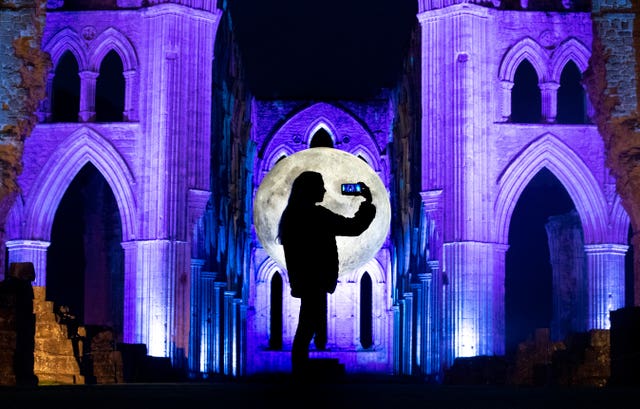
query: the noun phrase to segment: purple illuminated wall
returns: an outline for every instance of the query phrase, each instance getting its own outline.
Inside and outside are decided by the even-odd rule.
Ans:
[[[319,141],[363,158],[387,185],[392,205],[392,229],[380,252],[364,266],[341,278],[335,294],[329,298],[327,350],[312,350],[312,356],[338,358],[349,373],[439,375],[458,357],[505,354],[520,338],[511,336],[524,315],[547,309],[550,315],[523,325],[523,338],[539,326],[553,327],[558,335],[573,329],[610,328],[608,312],[624,306],[625,259],[629,222],[606,167],[603,140],[589,120],[592,110],[578,79],[588,66],[592,37],[590,11],[556,4],[544,11],[535,0],[520,4],[420,1],[404,76],[395,87],[367,101],[269,101],[253,99],[247,88],[231,16],[207,2],[128,0],[111,10],[74,10],[50,1],[42,46],[52,57],[47,96],[38,113],[40,122],[25,143],[24,170],[19,179],[22,192],[5,225],[9,261],[32,261],[36,268],[36,286],[47,286],[48,296],[83,306],[85,323],[121,326],[121,342],[146,344],[149,355],[167,357],[194,376],[289,371],[290,347],[297,322],[298,300],[290,297],[287,274],[261,247],[252,225],[252,200],[262,179],[280,158],[308,148]],[[517,305],[520,278],[551,304],[567,290],[581,300],[571,305],[584,320],[569,324],[557,306]],[[65,261],[88,256],[97,261],[82,264],[74,280],[83,281],[84,294],[65,292]],[[59,250],[54,226],[63,222],[78,229],[79,250]],[[70,195],[102,191],[107,201],[100,206],[88,198],[79,212],[64,204]],[[60,94],[77,103],[77,111],[60,121],[55,105]],[[520,247],[533,248],[524,238],[534,236],[535,228],[544,233],[536,243],[551,253],[516,255]],[[531,271],[527,266],[538,257],[548,257],[555,269]],[[546,224],[546,218],[573,215],[572,223]],[[570,269],[559,262],[567,253],[577,261]],[[569,287],[563,277],[579,278],[580,287]],[[77,81],[77,87],[59,82],[61,74]],[[109,84],[121,84],[122,92],[109,93]],[[534,209],[543,221],[531,226]],[[103,114],[102,109],[116,109],[115,116]],[[533,202],[542,204],[522,213]],[[573,246],[562,245],[570,235]]]

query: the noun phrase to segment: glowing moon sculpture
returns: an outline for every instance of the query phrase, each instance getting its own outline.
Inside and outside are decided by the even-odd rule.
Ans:
[[[341,195],[341,184],[363,182],[370,188],[373,203],[376,207],[376,215],[370,226],[361,235],[353,237],[336,236],[340,266],[339,275],[350,272],[360,267],[374,257],[386,239],[389,229],[391,217],[389,195],[383,182],[375,172],[366,162],[354,155],[337,149],[318,147],[301,151],[280,160],[265,176],[258,189],[254,202],[254,223],[259,240],[266,251],[282,267],[286,269],[283,247],[278,240],[278,226],[282,213],[287,205],[292,184],[296,177],[304,171],[312,170],[322,174],[326,191],[324,199],[320,204],[336,213],[349,217],[353,216],[364,199],[360,196]]]

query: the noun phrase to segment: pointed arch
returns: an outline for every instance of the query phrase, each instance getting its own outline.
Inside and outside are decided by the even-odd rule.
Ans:
[[[8,214],[5,224],[6,240],[16,239],[20,238],[23,233],[22,228],[22,222],[24,219],[24,210],[25,212],[24,198],[22,194],[18,194]]]
[[[319,117],[316,121],[312,122],[307,129],[304,139],[307,146],[310,146],[312,141],[314,137],[318,131],[322,130],[326,131],[331,138],[334,146],[339,142],[337,139],[337,133],[330,121],[323,117]]]
[[[273,274],[280,273],[282,277],[283,281],[283,285],[289,285],[289,278],[287,273],[285,269],[280,266],[275,260],[271,258],[267,258],[262,262],[258,268],[256,276],[256,283],[269,283]]]
[[[286,146],[280,146],[278,149],[271,152],[268,152],[268,156],[262,161],[262,165],[260,169],[261,173],[257,172],[255,173],[260,176],[260,182],[273,166],[280,160],[284,157],[292,156],[291,155],[296,152],[290,147]]]
[[[25,213],[26,219],[25,234],[27,238],[49,240],[56,210],[68,186],[86,163],[91,162],[107,181],[116,199],[121,219],[123,241],[130,241],[136,237],[135,223],[137,211],[133,189],[134,177],[123,158],[112,144],[92,129],[84,127],[74,132],[63,141],[45,164],[32,187],[35,196],[29,203]]]
[[[52,70],[55,70],[62,55],[67,51],[71,52],[78,64],[80,72],[85,70],[88,64],[88,60],[83,41],[78,33],[69,28],[64,28],[52,37],[42,49],[49,54],[52,62]]]
[[[566,188],[578,211],[584,231],[585,244],[605,243],[608,215],[605,198],[596,180],[589,169],[579,156],[565,144],[552,134],[546,133],[531,143],[504,171],[497,181],[498,187],[498,193],[495,205],[495,209],[497,228],[497,243],[507,243],[508,239],[509,224],[518,199],[527,185],[536,174],[544,167],[550,170]]]
[[[615,243],[627,243],[627,239],[630,222],[630,218],[627,213],[622,204],[622,198],[617,194],[612,205],[610,217],[611,233],[611,237],[609,241]]]
[[[358,144],[355,148],[350,150],[349,153],[354,154],[352,155],[358,156],[364,159],[366,163],[373,168],[374,164],[376,164],[380,161],[375,160],[374,154],[364,145]],[[379,169],[374,168],[374,170],[379,171]]]
[[[258,168],[262,169],[273,164],[275,153],[286,149],[294,153],[306,148],[309,144],[310,139],[319,127],[323,127],[333,138],[337,149],[352,152],[355,147],[370,153],[370,166],[375,169],[382,169],[381,154],[372,132],[356,117],[349,112],[337,106],[321,101],[292,114],[290,118],[283,122],[258,148],[259,153],[256,157],[256,164]]]
[[[348,275],[340,276],[340,281],[353,282],[359,282],[359,281],[365,273],[369,274],[374,284],[381,284],[385,283],[385,276],[383,272],[384,268],[383,267],[377,258],[373,258],[362,266],[356,269],[349,274]]]
[[[555,51],[551,57],[550,62],[550,76],[549,80],[560,84],[561,75],[564,68],[569,61],[573,61],[581,72],[583,74],[588,67],[591,52],[585,45],[575,38],[570,38],[562,43]]]
[[[124,72],[137,70],[138,66],[138,58],[133,46],[126,36],[114,28],[110,27],[97,36],[89,50],[89,66],[92,71],[98,72],[102,61],[108,53],[112,50],[116,52],[122,61]]]
[[[525,59],[529,61],[534,68],[537,74],[540,83],[547,82],[548,78],[547,70],[548,64],[548,57],[544,48],[528,36],[513,46],[505,55],[499,69],[499,80],[514,82],[515,73],[521,62]]]

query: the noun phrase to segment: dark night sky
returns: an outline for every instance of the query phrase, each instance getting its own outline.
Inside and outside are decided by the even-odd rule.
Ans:
[[[347,99],[371,96],[383,88],[395,85],[409,42],[412,29],[416,23],[417,0],[229,0],[231,14],[244,60],[249,83],[255,96],[265,98],[307,98]]]

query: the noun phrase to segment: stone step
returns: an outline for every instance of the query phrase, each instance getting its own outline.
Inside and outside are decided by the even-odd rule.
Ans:
[[[84,377],[78,374],[71,374],[49,373],[37,373],[38,381],[38,385],[57,384],[74,385],[81,384],[85,384]]]

